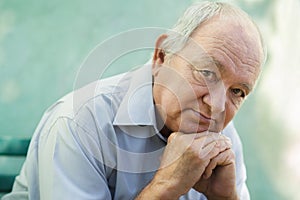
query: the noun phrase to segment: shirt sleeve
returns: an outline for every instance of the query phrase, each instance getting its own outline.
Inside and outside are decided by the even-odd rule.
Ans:
[[[233,122],[230,122],[227,127],[224,129],[223,134],[229,137],[232,141],[232,147],[235,154],[236,164],[236,183],[237,191],[241,200],[250,200],[250,197],[248,189],[246,183],[247,177],[246,173],[246,169],[243,156],[243,149],[241,141],[239,136],[234,126]]]
[[[95,151],[100,151],[99,144],[92,134],[85,130],[73,121],[67,118],[59,118],[54,124],[49,131],[48,134],[44,134],[40,139],[39,148],[39,175],[40,198],[43,199],[69,199],[76,200],[83,199],[88,200],[98,199],[108,200],[112,198],[109,190],[105,173],[105,167],[94,157],[88,152]],[[81,142],[81,138],[84,138],[85,142]]]

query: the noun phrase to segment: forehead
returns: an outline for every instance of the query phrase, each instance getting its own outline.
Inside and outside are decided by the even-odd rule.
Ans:
[[[260,72],[260,68],[262,57],[262,51],[259,33],[257,29],[251,22],[237,21],[235,19],[227,18],[214,17],[197,28],[192,34],[191,38],[182,52],[187,59],[194,64],[212,63],[216,64],[214,66],[218,68],[220,72],[227,71],[231,71],[226,75],[237,75],[236,78],[243,78],[248,80],[253,86]]]
[[[228,17],[215,16],[211,19],[207,21],[202,24],[195,30],[191,36],[191,39],[202,48],[208,53],[209,47],[227,51],[228,54],[232,54],[233,61],[236,61],[235,56],[241,64],[250,64],[254,66],[260,66],[261,62],[263,59],[263,53],[261,41],[259,32],[256,26],[249,19]]]

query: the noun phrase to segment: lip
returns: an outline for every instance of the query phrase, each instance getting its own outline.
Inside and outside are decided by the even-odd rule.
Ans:
[[[202,123],[203,122],[204,122],[208,124],[212,122],[210,121],[214,120],[212,118],[207,116],[207,115],[202,114],[202,113],[195,110],[192,110]]]

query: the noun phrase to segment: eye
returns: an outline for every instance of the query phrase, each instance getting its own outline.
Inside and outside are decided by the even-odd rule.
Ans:
[[[215,72],[208,70],[199,70],[198,72],[202,74],[200,75],[206,79],[206,81],[213,82],[217,81],[217,77],[215,73]]]
[[[245,98],[245,92],[242,90],[238,88],[233,88],[232,91],[233,94],[237,97]]]

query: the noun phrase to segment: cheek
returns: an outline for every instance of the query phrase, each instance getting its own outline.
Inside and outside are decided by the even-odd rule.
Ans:
[[[194,106],[190,106],[193,105],[195,101],[194,99],[195,99],[194,95],[187,94],[185,93],[181,93],[181,91],[176,91],[164,90],[161,97],[161,105],[160,105],[164,113],[163,116],[167,117],[169,122],[171,120],[173,124],[176,120],[176,123],[186,117],[185,110]]]
[[[237,111],[236,107],[232,105],[226,105],[225,113],[224,126],[224,127],[232,120],[235,115]]]
[[[181,83],[174,85],[172,85],[172,87],[165,88],[165,91],[163,95],[165,95],[165,99],[168,99],[167,104],[171,105],[169,106],[175,106],[171,104],[175,104],[181,107],[183,107],[188,106],[189,102],[191,102],[197,100],[201,93],[198,90],[197,92],[197,88],[190,85],[184,84],[179,84]]]
[[[198,96],[202,96],[198,85],[191,83],[189,77],[186,77],[186,74],[177,72],[177,70],[175,74],[172,70],[163,73],[164,77],[161,76],[162,72],[156,78],[156,83],[153,90],[155,94],[154,99],[155,97],[155,104],[163,109],[164,115],[169,117],[173,119],[178,117],[184,109],[191,107],[197,102]],[[170,72],[167,74],[165,73]]]
[[[160,111],[163,116],[167,116],[165,115],[171,116],[173,115],[180,110],[180,104],[181,104],[178,100],[177,96],[175,95],[174,91],[172,91],[167,88],[160,85],[159,86],[155,85],[153,89],[154,92],[153,93],[155,102],[155,106],[160,108]]]

